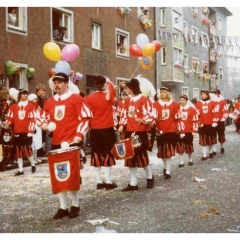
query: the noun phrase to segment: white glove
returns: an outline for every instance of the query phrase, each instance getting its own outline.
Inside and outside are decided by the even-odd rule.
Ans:
[[[197,134],[194,132],[192,132],[192,135],[195,136]]]
[[[74,142],[77,144],[81,142],[82,140],[82,138],[76,136],[75,138],[74,136]]]
[[[43,130],[47,130],[47,125],[48,127],[47,123],[44,123],[40,126],[38,127]]]
[[[217,123],[213,123],[212,126],[213,127],[217,127]]]
[[[223,118],[222,117],[221,122],[223,122],[227,119]]]
[[[30,133],[29,134],[28,132],[27,137],[32,137],[34,135]]]
[[[180,134],[180,138],[184,138],[185,136],[185,134]]]

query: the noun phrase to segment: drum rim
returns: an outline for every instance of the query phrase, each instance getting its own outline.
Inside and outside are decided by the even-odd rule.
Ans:
[[[79,149],[78,150],[81,148],[77,146],[72,146],[74,147],[70,147],[66,149],[59,148],[59,149],[52,150],[47,153],[47,155],[58,154],[67,152],[71,152],[71,151]]]

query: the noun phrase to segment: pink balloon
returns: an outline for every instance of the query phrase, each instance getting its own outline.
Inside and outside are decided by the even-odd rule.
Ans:
[[[66,45],[62,50],[61,57],[62,60],[66,61],[70,61],[75,60],[78,56],[80,51],[79,47],[75,44],[70,44]]]

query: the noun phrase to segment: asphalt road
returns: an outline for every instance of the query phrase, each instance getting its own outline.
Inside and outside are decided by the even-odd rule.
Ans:
[[[240,206],[239,202],[240,184],[240,153],[239,149],[240,137],[235,131],[234,125],[226,127],[226,134],[225,153],[221,155],[219,143],[217,155],[212,159],[201,161],[201,149],[198,143],[198,135],[194,139],[194,145],[193,166],[178,167],[179,163],[177,157],[171,159],[171,179],[167,180],[163,177],[163,161],[156,158],[156,148],[149,154],[151,165],[155,178],[155,185],[153,189],[146,189],[146,176],[144,170],[138,169],[138,179],[139,191],[121,193],[122,188],[126,187],[130,180],[128,168],[123,166],[123,161],[118,161],[112,171],[112,180],[118,184],[118,188],[111,190],[96,190],[96,181],[94,168],[89,166],[90,157],[81,172],[83,183],[79,192],[79,202],[81,211],[78,217],[73,219],[65,218],[58,220],[53,220],[53,216],[59,207],[59,200],[51,191],[51,186],[48,167],[47,163],[38,165],[35,173],[31,174],[31,167],[24,167],[25,176],[14,177],[15,169],[0,173],[0,233],[89,233],[104,232],[127,233],[231,233],[240,232]],[[99,220],[107,219],[103,224],[91,225],[87,220]],[[199,182],[195,182],[194,177],[206,180]],[[71,207],[71,200],[69,196],[67,205]],[[105,180],[104,167],[101,174]]]

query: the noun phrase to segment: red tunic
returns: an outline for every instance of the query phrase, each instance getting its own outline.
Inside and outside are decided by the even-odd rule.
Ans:
[[[35,108],[33,104],[28,102],[29,101],[22,102],[22,101],[14,104],[9,107],[9,108],[6,120],[6,123],[11,126],[12,124],[14,128],[14,133],[33,133],[35,129],[35,123],[36,125],[35,116]]]
[[[91,123],[90,124],[92,129],[103,129],[111,127],[114,127],[114,118],[113,114],[114,114],[113,104],[114,102],[110,100],[106,100],[106,93],[97,91],[85,97],[85,101],[91,110],[93,114],[93,119],[91,119]]]
[[[58,145],[65,141],[73,141],[74,137],[77,136],[82,138],[84,134],[88,131],[88,121],[92,118],[92,114],[90,110],[84,102],[84,99],[80,95],[72,93],[73,92],[69,91],[68,92],[60,96],[57,94],[50,98],[45,101],[43,109],[41,111],[40,116],[37,120],[38,125],[42,125],[44,123],[53,122],[56,124],[56,128],[53,133],[52,144],[54,145]]]
[[[228,107],[226,101],[222,99],[219,99],[219,101],[216,101],[216,105],[218,105],[217,110],[217,115],[218,121],[221,121],[222,117],[223,118],[226,120],[228,116]]]
[[[132,132],[139,131],[150,131],[151,129],[151,125],[153,121],[152,106],[152,104],[150,100],[146,97],[141,94],[138,95],[127,99],[126,100],[120,121],[119,122],[120,126],[122,126],[126,125],[126,131]],[[139,118],[142,119],[143,123],[141,124],[135,121],[135,118]]]
[[[180,133],[186,133],[197,132],[198,128],[198,116],[197,112],[195,108],[191,106],[187,106],[183,107],[180,107],[180,111],[181,117],[178,123],[178,129]]]
[[[161,100],[157,100],[159,101],[154,102],[153,106],[154,110],[154,115],[156,123],[156,127],[157,131],[158,132],[162,131],[162,133],[175,132],[177,131],[177,126],[178,120],[180,117],[180,104],[175,101],[176,100],[171,100],[168,102],[164,102]]]

